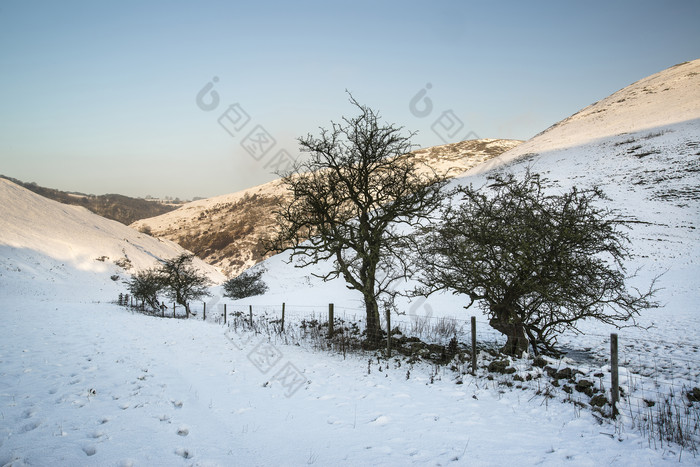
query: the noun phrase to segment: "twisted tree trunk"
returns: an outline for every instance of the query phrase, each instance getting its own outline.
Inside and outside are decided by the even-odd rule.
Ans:
[[[517,319],[514,307],[503,305],[492,305],[490,309],[494,312],[494,316],[490,319],[489,324],[495,329],[507,336],[507,342],[501,350],[505,354],[513,356],[519,356],[528,351],[529,343],[524,325]]]

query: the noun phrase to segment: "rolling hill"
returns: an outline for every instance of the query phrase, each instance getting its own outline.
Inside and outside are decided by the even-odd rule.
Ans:
[[[601,187],[609,198],[608,205],[628,220],[635,259],[628,266],[631,272],[640,266],[644,272],[641,282],[662,273],[662,303],[684,315],[693,316],[694,303],[700,301],[699,267],[700,247],[700,59],[675,66],[633,84],[567,118],[524,143],[467,171],[451,182],[452,187],[460,184],[485,185],[487,176],[497,171],[521,174],[530,169],[557,183],[555,190],[567,190],[571,187]],[[310,271],[287,264],[288,254],[283,253],[264,262],[270,282],[275,285],[264,296],[248,298],[247,303],[276,303],[308,300],[312,289],[320,304],[332,297],[345,303],[359,303],[361,297],[354,291],[343,291],[341,279],[324,283],[310,275]],[[438,296],[427,299],[434,309],[459,311],[469,299]],[[666,314],[662,312],[646,317],[651,321]],[[682,336],[685,328],[670,323]],[[408,310],[411,304],[404,300],[402,311]],[[324,268],[319,264],[315,273]]]
[[[74,298],[76,287],[80,288],[84,299],[104,296],[104,291],[112,291],[115,297],[125,289],[120,281],[136,270],[153,266],[158,259],[175,257],[185,251],[180,246],[166,239],[157,239],[138,232],[120,223],[97,215],[83,207],[66,205],[38,195],[5,179],[0,179],[0,247],[0,288],[17,293],[39,293],[55,299],[59,289],[61,298]],[[224,277],[213,267],[197,259],[197,266],[219,283]],[[50,290],[45,289],[45,284],[51,284]]]
[[[276,226],[273,211],[287,195],[279,179],[265,184],[234,193],[188,203],[176,210],[153,218],[143,219],[132,224],[135,229],[176,242],[209,263],[221,268],[229,276],[235,276],[264,259],[266,255],[261,245],[262,237]],[[413,153],[416,161],[449,176],[456,176],[475,166],[497,156],[521,143],[515,140],[473,140],[417,150]]]
[[[458,358],[444,366],[419,359],[385,358],[379,353],[330,351],[323,325],[329,303],[335,303],[336,319],[346,328],[362,328],[361,298],[340,280],[325,282],[287,263],[288,253],[264,260],[267,294],[238,301],[225,300],[216,293],[207,306],[207,319],[176,320],[138,314],[109,303],[120,289],[111,276],[129,274],[120,264],[139,269],[183,250],[168,239],[155,239],[81,208],[53,202],[0,179],[0,465],[557,465],[698,465],[698,402],[687,398],[689,389],[700,391],[699,339],[700,259],[700,60],[673,67],[634,84],[572,116],[525,143],[473,167],[450,183],[483,186],[494,170],[522,174],[529,168],[560,184],[551,190],[598,185],[609,195],[608,205],[628,218],[635,256],[627,265],[631,272],[641,268],[632,285],[643,286],[660,273],[660,309],[643,312],[639,328],[616,329],[594,322],[581,323],[582,334],[565,333],[558,342],[566,357],[545,359],[549,367],[539,368],[528,358],[509,360],[513,374],[501,374],[489,370],[498,338],[476,307],[465,313],[466,298],[447,294],[402,301],[391,323],[407,334],[435,342],[455,336],[461,344],[469,340],[469,314],[477,317],[479,346],[476,376]],[[614,420],[603,417],[579,388],[584,379],[608,398],[610,393],[609,332],[620,332],[620,416]],[[219,204],[219,220],[232,219],[231,206],[279,196],[279,187],[272,184],[197,204],[182,212],[182,235]],[[675,427],[695,441],[687,448],[664,438]],[[286,331],[278,332],[281,303],[286,303]],[[569,370],[568,377],[551,379],[547,370]],[[226,303],[231,320],[222,327],[221,310]],[[161,223],[176,235],[179,219]],[[430,332],[454,322],[453,333]],[[660,427],[658,414],[667,415],[671,426]],[[199,266],[215,277],[217,271],[199,261]],[[254,308],[256,324],[246,322]]]
[[[140,219],[156,216],[176,209],[182,204],[167,203],[151,200],[130,197],[118,194],[91,195],[82,193],[68,192],[41,186],[34,183],[26,183],[11,177],[0,175],[0,178],[8,180],[28,190],[45,197],[66,204],[85,207],[92,212],[108,219],[115,220],[123,224],[128,225]]]

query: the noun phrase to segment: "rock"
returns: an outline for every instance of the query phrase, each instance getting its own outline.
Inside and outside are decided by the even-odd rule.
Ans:
[[[533,362],[533,366],[541,368],[543,368],[547,365],[547,361],[542,357],[541,356],[537,356],[534,360]]]
[[[572,388],[568,385],[564,385],[562,388],[562,390],[568,394],[571,394],[573,392]]]
[[[590,401],[591,406],[598,407],[602,407],[608,402],[606,397],[602,394],[598,394],[598,395],[593,396]]]
[[[700,387],[696,387],[687,393],[688,400],[691,402],[700,402]]]
[[[558,371],[557,371],[553,378],[560,379],[570,379],[573,377],[574,373],[572,369],[570,368],[564,368]]]
[[[510,362],[507,360],[497,360],[490,363],[487,369],[491,372],[503,374],[511,374],[516,372],[516,369],[508,366]]]
[[[589,397],[593,396],[594,390],[593,385],[594,387],[594,383],[588,380],[583,379],[576,383],[575,389],[579,392],[583,393],[589,396]]]

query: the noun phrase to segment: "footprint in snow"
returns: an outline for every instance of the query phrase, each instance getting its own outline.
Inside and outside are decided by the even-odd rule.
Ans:
[[[84,446],[82,449],[84,453],[88,456],[92,456],[96,454],[97,451],[95,446],[93,445],[87,445],[89,446]]]
[[[33,421],[29,423],[23,426],[23,427],[17,432],[21,434],[30,432],[34,430],[40,426],[41,422],[37,421]]]
[[[183,425],[179,427],[176,433],[180,436],[188,436],[189,432],[189,428],[188,427]]]
[[[194,455],[194,453],[190,450],[183,448],[177,448],[175,451],[176,454],[186,459],[191,459]]]
[[[385,425],[389,423],[391,419],[387,416],[382,415],[371,421],[370,423],[374,425],[381,426]]]

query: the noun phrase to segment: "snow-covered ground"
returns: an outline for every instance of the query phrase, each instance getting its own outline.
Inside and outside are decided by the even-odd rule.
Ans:
[[[528,166],[560,183],[561,188],[599,184],[611,198],[611,205],[636,222],[630,232],[636,255],[629,268],[643,267],[636,284],[642,286],[661,272],[659,299],[665,306],[642,314],[640,323],[653,328],[620,330],[622,415],[615,423],[596,414],[577,391],[569,395],[544,377],[520,382],[511,375],[490,375],[480,367],[477,378],[426,362],[407,363],[406,359],[379,360],[373,355],[320,351],[320,340],[302,338],[301,320],[313,315],[322,321],[328,302],[336,303],[336,318],[362,317],[361,298],[338,281],[323,283],[285,263],[283,255],[265,261],[268,294],[228,304],[229,318],[252,305],[257,318],[265,311],[277,319],[281,303],[287,303],[287,335],[250,331],[244,326],[225,327],[218,319],[223,301],[217,295],[208,301],[207,319],[166,319],[136,314],[114,304],[126,271],[114,263],[128,257],[134,269],[151,266],[155,259],[177,255],[181,249],[93,215],[84,210],[53,203],[0,180],[0,198],[0,465],[551,465],[622,465],[699,464],[698,456],[673,444],[653,442],[639,431],[642,411],[631,410],[646,400],[659,401],[673,388],[700,386],[700,317],[696,309],[700,299],[700,213],[698,157],[700,150],[700,99],[697,95],[699,61],[668,70],[651,81],[659,92],[641,92],[650,82],[638,83],[606,100],[513,150],[529,145],[517,158],[507,153],[454,183],[484,184],[488,169],[521,172]],[[560,343],[569,356],[550,365],[574,367],[609,390],[607,350],[610,327],[584,322],[585,335],[565,335]],[[405,329],[451,315],[465,333],[470,314],[478,316],[480,345],[499,337],[487,328],[477,309],[464,311],[462,297],[441,295],[399,305],[406,314],[391,319]],[[653,113],[675,103],[683,91],[686,98],[677,114]],[[516,375],[539,375],[544,372],[519,360]],[[637,114],[613,109],[624,99],[636,105]],[[481,352],[480,361],[488,364],[488,352]]]
[[[531,391],[500,391],[486,380],[465,379],[459,386],[450,375],[430,383],[431,367],[416,364],[407,380],[407,368],[390,361],[388,370],[355,355],[348,358],[273,341],[273,347],[255,334],[238,334],[228,338],[222,326],[206,322],[156,318],[130,313],[115,305],[88,303],[56,303],[6,296],[0,301],[3,323],[0,339],[0,463],[14,465],[460,465],[564,464],[573,465],[632,465],[677,463],[678,452],[653,451],[641,435],[628,431],[618,438],[613,424],[600,425],[591,413],[568,403],[537,396]],[[290,398],[278,374],[290,363],[306,380]],[[258,356],[261,346],[280,360],[264,374]]]
[[[173,242],[148,236],[115,221],[109,220],[94,214],[82,207],[62,204],[33,193],[5,179],[0,179],[0,285],[1,294],[19,294],[43,297],[47,300],[85,298],[104,299],[105,295],[112,297],[124,290],[122,281],[131,272],[153,266],[160,259],[168,259],[183,253],[183,249]],[[213,267],[195,258],[195,265],[215,281],[222,281],[224,276]]]

